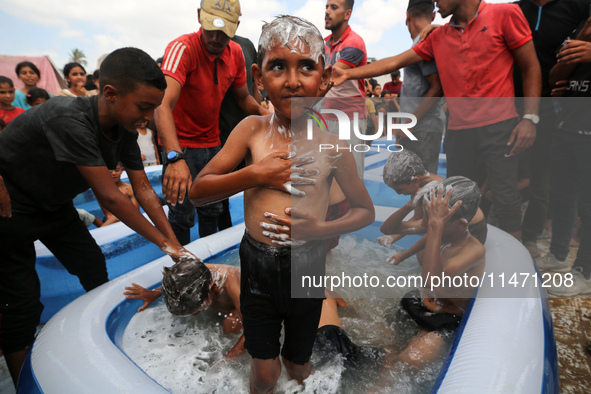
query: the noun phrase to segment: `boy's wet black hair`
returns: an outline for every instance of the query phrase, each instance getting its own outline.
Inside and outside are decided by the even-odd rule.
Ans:
[[[312,45],[321,43],[319,56],[321,60],[323,68],[325,67],[325,51],[324,40],[319,30],[310,22],[302,18],[290,15],[279,15],[271,22],[263,24],[261,35],[259,39],[257,54],[257,64],[261,70],[267,49],[264,41],[270,40],[269,36],[278,39],[278,32],[287,32],[290,40],[298,32],[293,29],[302,29],[306,31],[306,36],[296,36],[312,50]],[[319,43],[312,43],[310,39],[316,39]],[[289,30],[286,30],[286,25],[288,25]]]
[[[12,88],[14,88],[13,80],[5,76],[0,75],[0,84],[7,84]]]
[[[415,153],[406,149],[405,150],[392,152],[387,161],[384,167],[383,175],[384,183],[393,189],[393,185],[410,183],[416,176],[428,174],[421,160],[416,153]]]
[[[26,100],[29,105],[31,105],[38,99],[45,99],[49,101],[50,97],[48,93],[45,89],[39,88],[33,88],[31,89],[30,89],[26,96]]]
[[[458,201],[461,200],[462,202],[457,212],[452,216],[451,221],[454,221],[460,219],[464,219],[469,223],[473,218],[478,210],[480,201],[480,189],[474,181],[462,176],[453,176],[439,182],[433,189],[436,197],[441,185],[443,188],[444,197],[447,193],[449,188],[452,187],[452,194],[448,204],[450,208]],[[431,201],[432,201],[434,197],[431,191],[424,197]]]
[[[15,71],[17,75],[18,76],[21,69],[25,67],[28,67],[32,69],[32,71],[36,73],[39,78],[41,78],[40,71],[37,66],[33,63],[29,61],[23,61],[18,63],[15,69]]]
[[[101,65],[99,73],[99,82],[101,90],[107,85],[115,87],[122,96],[135,90],[138,84],[144,84],[152,86],[160,90],[165,90],[167,85],[163,74],[161,70],[150,56],[142,50],[130,47],[115,50],[105,58]]]
[[[184,316],[193,314],[202,308],[204,303],[209,297],[212,274],[202,261],[188,258],[180,261],[169,268],[164,266],[162,285],[162,294],[168,310],[172,314]]]

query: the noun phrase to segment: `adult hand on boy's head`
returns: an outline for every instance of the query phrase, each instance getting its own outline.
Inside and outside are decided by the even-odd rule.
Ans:
[[[9,194],[6,188],[2,177],[0,175],[0,216],[10,218],[11,216],[11,202]]]
[[[192,177],[189,168],[184,160],[180,160],[174,163],[168,163],[162,182],[162,191],[167,200],[167,202],[174,206],[179,202],[180,204],[184,201],[187,192],[190,188],[192,183]]]
[[[453,187],[448,187],[443,197],[444,191],[443,186],[439,185],[436,196],[435,189],[431,189],[430,198],[424,198],[424,204],[427,208],[429,219],[429,224],[434,223],[444,224],[446,222],[454,215],[461,205],[461,200],[457,201],[450,209],[449,202],[453,191]]]

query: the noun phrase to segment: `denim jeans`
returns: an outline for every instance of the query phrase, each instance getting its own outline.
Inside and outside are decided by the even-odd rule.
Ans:
[[[550,251],[560,260],[564,260],[567,256],[569,251],[569,244],[573,234],[573,228],[578,214],[581,219],[581,226],[579,230],[580,245],[574,267],[583,267],[583,272],[588,276],[591,272],[591,136],[559,131],[554,134],[552,142],[551,161],[551,182],[550,199],[552,218],[552,238]]]
[[[228,227],[228,225],[218,223],[218,218],[224,213],[224,204],[221,202],[212,203],[202,207],[194,207],[186,195],[185,200],[181,203],[174,206],[168,203],[169,211],[168,218],[172,228],[178,240],[183,245],[190,243],[190,229],[194,226],[195,212],[197,212],[200,237],[205,237]],[[183,148],[186,163],[191,173],[191,177],[194,179],[210,160],[220,151],[221,146],[209,148]],[[167,167],[166,154],[162,154],[164,159],[163,177]],[[227,223],[226,219],[223,223]]]

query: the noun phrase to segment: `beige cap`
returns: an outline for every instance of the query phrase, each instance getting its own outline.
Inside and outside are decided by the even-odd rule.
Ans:
[[[220,30],[222,31],[231,38],[234,37],[238,25],[239,17],[241,14],[239,0],[204,0],[201,2],[200,15],[200,23],[205,30]]]

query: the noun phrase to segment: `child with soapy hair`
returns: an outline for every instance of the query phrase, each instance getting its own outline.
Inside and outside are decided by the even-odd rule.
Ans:
[[[409,234],[425,234],[427,230],[421,225],[423,216],[422,198],[431,188],[436,183],[446,179],[435,174],[428,173],[425,168],[420,158],[414,152],[407,150],[392,152],[384,167],[383,182],[399,194],[411,196],[410,201],[390,216],[382,225],[380,229],[382,233],[388,234],[377,239],[381,245],[387,247]],[[482,211],[479,208],[470,222],[469,231],[479,241],[484,245],[487,234],[487,222]],[[388,259],[389,263],[396,265],[419,252],[425,247],[426,235],[417,242],[417,243],[407,250],[396,254]],[[413,211],[413,217],[406,221],[403,220]]]
[[[280,353],[289,376],[301,383],[310,373],[310,359],[321,312],[324,289],[309,289],[312,297],[295,299],[294,292],[304,290],[292,284],[292,268],[313,267],[323,275],[326,254],[324,239],[357,230],[374,221],[373,205],[363,183],[357,175],[355,162],[347,144],[328,132],[323,132],[314,126],[314,140],[308,140],[306,134],[307,117],[305,112],[291,103],[299,97],[322,97],[327,90],[331,69],[324,66],[324,41],[319,31],[308,21],[293,16],[281,16],[264,26],[259,43],[257,64],[251,67],[259,91],[266,90],[275,110],[272,116],[249,116],[235,128],[222,149],[195,178],[188,196],[195,205],[203,205],[226,198],[243,190],[246,231],[240,247],[241,271],[241,306],[246,348],[251,357],[250,392],[269,392],[273,390],[281,372]],[[334,177],[352,206],[346,215],[333,221],[325,222],[330,186]],[[234,172],[230,172],[245,158],[247,167]],[[320,151],[320,144],[333,145],[333,149]],[[285,328],[284,344],[280,344],[282,324]]]

